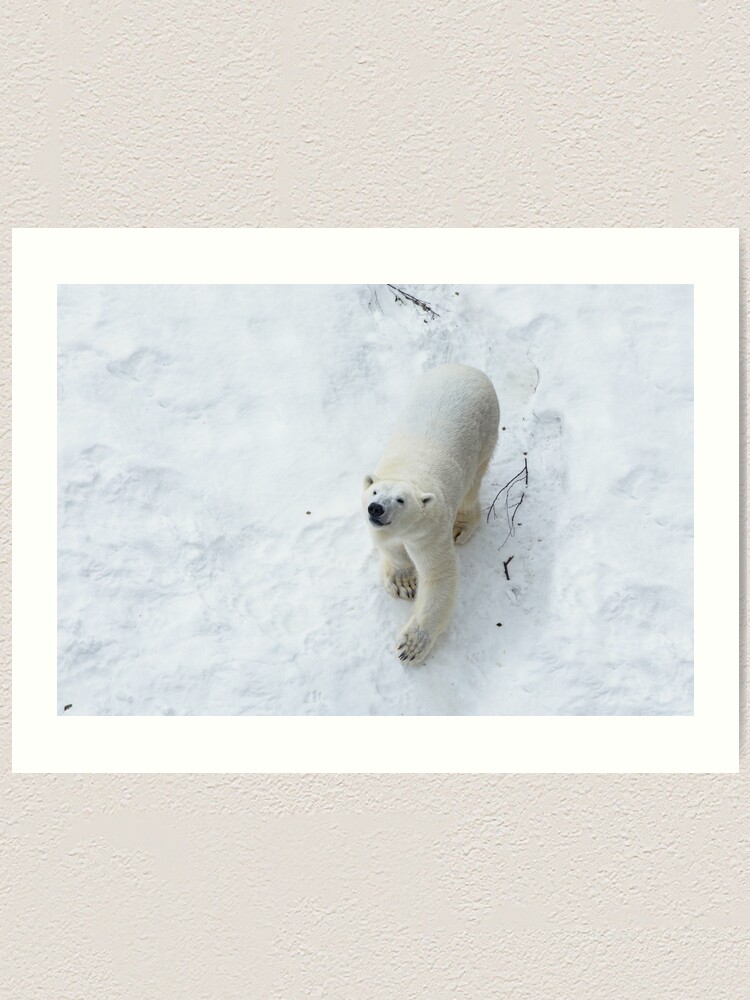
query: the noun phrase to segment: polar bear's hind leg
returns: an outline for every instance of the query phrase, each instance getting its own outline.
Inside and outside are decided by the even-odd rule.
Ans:
[[[471,537],[480,523],[481,517],[481,508],[479,500],[479,495],[482,479],[487,469],[491,456],[491,452],[489,457],[482,461],[470,488],[462,500],[457,513],[453,529],[453,537],[455,544],[465,544]]]
[[[474,501],[467,495],[462,502],[456,517],[453,528],[453,539],[456,544],[465,544],[471,537],[475,531],[480,521],[481,513],[478,500]]]

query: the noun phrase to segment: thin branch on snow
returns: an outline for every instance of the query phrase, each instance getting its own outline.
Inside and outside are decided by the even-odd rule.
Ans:
[[[490,513],[494,517],[498,517],[495,508],[496,503],[504,491],[510,490],[510,488],[522,479],[528,487],[528,466],[527,459],[525,456],[524,463],[524,468],[498,491],[491,504],[486,508],[487,512],[486,522],[489,523]],[[506,495],[506,508],[508,500]]]
[[[386,285],[394,294],[396,301],[408,300],[428,314],[433,318],[439,318],[439,314],[428,304],[400,288],[392,284]]]
[[[511,536],[515,535],[515,520],[518,509],[521,505],[525,496],[525,490],[521,494],[520,499],[510,508],[510,494],[513,486],[523,481],[524,485],[528,486],[528,463],[525,455],[523,469],[499,490],[487,511],[487,524],[491,515],[497,518],[496,504],[501,495],[505,492],[505,499],[504,508],[508,526],[508,533],[499,548],[503,547]],[[506,566],[506,577],[507,575],[507,564]]]
[[[513,529],[515,524],[515,519],[517,511],[523,501],[525,495],[525,491],[522,493],[518,503],[514,506],[510,524],[511,529]]]
[[[503,566],[505,574],[507,580],[511,580],[510,579],[508,571],[508,566],[510,562],[514,557],[512,554],[508,559],[503,562]]]
[[[506,494],[506,505],[505,503],[506,516],[508,519],[509,529],[505,538],[499,547],[500,550],[505,545],[509,538],[515,535],[515,518],[518,509],[521,505],[525,496],[525,491],[521,496],[519,500],[514,506],[512,510],[512,516],[509,507],[509,502]]]

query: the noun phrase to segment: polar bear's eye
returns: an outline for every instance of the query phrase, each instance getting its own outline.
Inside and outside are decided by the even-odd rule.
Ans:
[[[404,504],[405,500],[401,498],[397,498],[397,502],[400,504]]]

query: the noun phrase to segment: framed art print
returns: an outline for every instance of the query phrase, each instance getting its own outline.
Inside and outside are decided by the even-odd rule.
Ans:
[[[738,764],[738,236],[736,230],[323,229],[319,230],[19,230],[13,238],[13,766],[16,771],[350,771],[373,772],[612,771],[733,771]]]

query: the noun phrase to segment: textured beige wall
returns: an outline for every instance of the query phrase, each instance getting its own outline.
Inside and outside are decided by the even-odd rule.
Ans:
[[[745,233],[750,219],[749,15],[746,0],[661,0],[476,3],[466,0],[257,3],[95,2],[28,4],[10,0],[2,10],[2,313],[3,350],[8,351],[10,224],[43,226],[434,225],[739,225]],[[261,776],[11,776],[8,725],[2,728],[3,760],[0,895],[0,997],[17,1000],[84,998],[378,997],[744,998],[750,978],[750,787],[746,739],[740,776],[265,777]],[[3,488],[3,667],[0,703],[9,720],[7,478]],[[4,380],[1,427],[7,464],[8,390]]]

